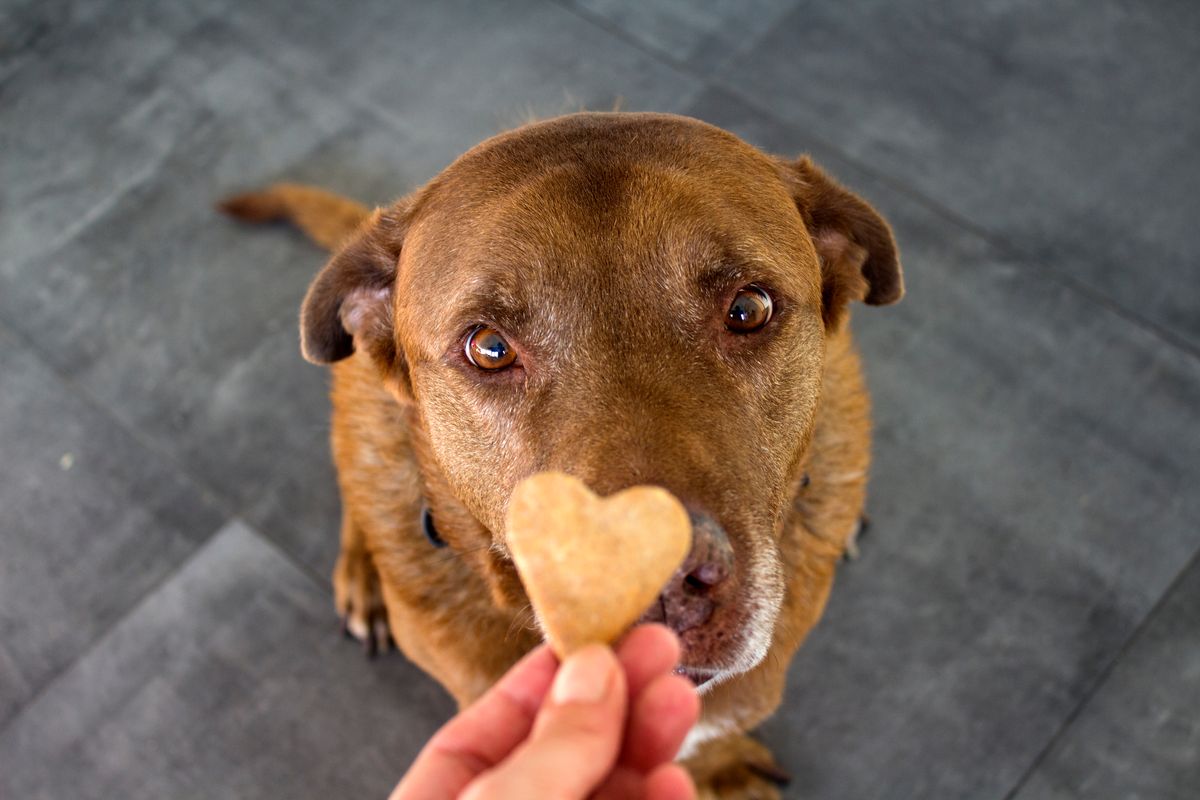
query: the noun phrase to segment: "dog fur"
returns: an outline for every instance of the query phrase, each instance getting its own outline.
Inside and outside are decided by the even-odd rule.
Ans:
[[[354,634],[378,647],[391,636],[409,658],[436,678],[462,706],[475,699],[541,638],[506,549],[503,523],[507,496],[518,479],[545,468],[570,471],[603,495],[640,482],[663,485],[720,527],[731,547],[733,569],[708,623],[683,633],[684,663],[713,677],[702,687],[703,713],[682,754],[704,797],[772,797],[779,772],[767,750],[745,734],[779,706],[788,662],[823,611],[838,561],[852,544],[862,512],[869,461],[869,407],[848,323],[848,303],[891,304],[904,294],[898,254],[889,226],[872,208],[803,158],[792,161],[767,156],[726,132],[689,118],[653,114],[583,113],[531,124],[483,142],[408,197],[377,211],[317,189],[286,184],[228,199],[223,210],[246,220],[290,219],[335,254],[313,283],[301,309],[302,348],[307,359],[333,365],[333,449],[343,504],[342,551],[334,573],[335,602]],[[466,332],[481,322],[499,329],[517,351],[520,368],[484,375],[462,356]],[[750,283],[771,291],[775,316],[759,333],[732,334],[722,326],[731,293]],[[422,530],[422,507],[428,507],[448,547],[434,548]]]

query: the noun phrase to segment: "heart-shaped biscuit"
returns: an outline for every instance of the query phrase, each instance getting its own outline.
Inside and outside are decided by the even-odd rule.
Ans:
[[[665,489],[651,486],[631,487],[607,498],[599,498],[582,481],[561,472],[542,472],[519,482],[510,500],[507,519],[507,545],[548,641],[560,658],[591,642],[611,643],[644,613],[688,554],[691,542],[691,524],[684,506]]]

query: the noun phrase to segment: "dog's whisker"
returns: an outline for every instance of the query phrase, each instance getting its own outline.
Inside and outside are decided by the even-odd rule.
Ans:
[[[515,612],[512,620],[505,636],[506,640],[510,639],[516,629],[536,629],[536,616],[531,604],[527,604]]]

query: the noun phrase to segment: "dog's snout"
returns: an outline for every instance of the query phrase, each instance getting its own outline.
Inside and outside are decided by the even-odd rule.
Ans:
[[[662,622],[679,634],[707,623],[724,595],[733,569],[733,551],[723,527],[705,512],[689,511],[693,528],[693,541],[689,555],[664,588],[657,603],[643,619],[647,621]]]

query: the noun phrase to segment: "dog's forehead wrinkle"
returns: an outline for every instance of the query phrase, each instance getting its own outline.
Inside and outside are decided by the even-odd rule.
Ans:
[[[450,311],[446,316],[453,334],[461,328],[475,324],[499,324],[503,327],[520,329],[524,324],[529,310],[521,295],[511,284],[511,278],[502,271],[468,277],[456,293],[446,301]]]

